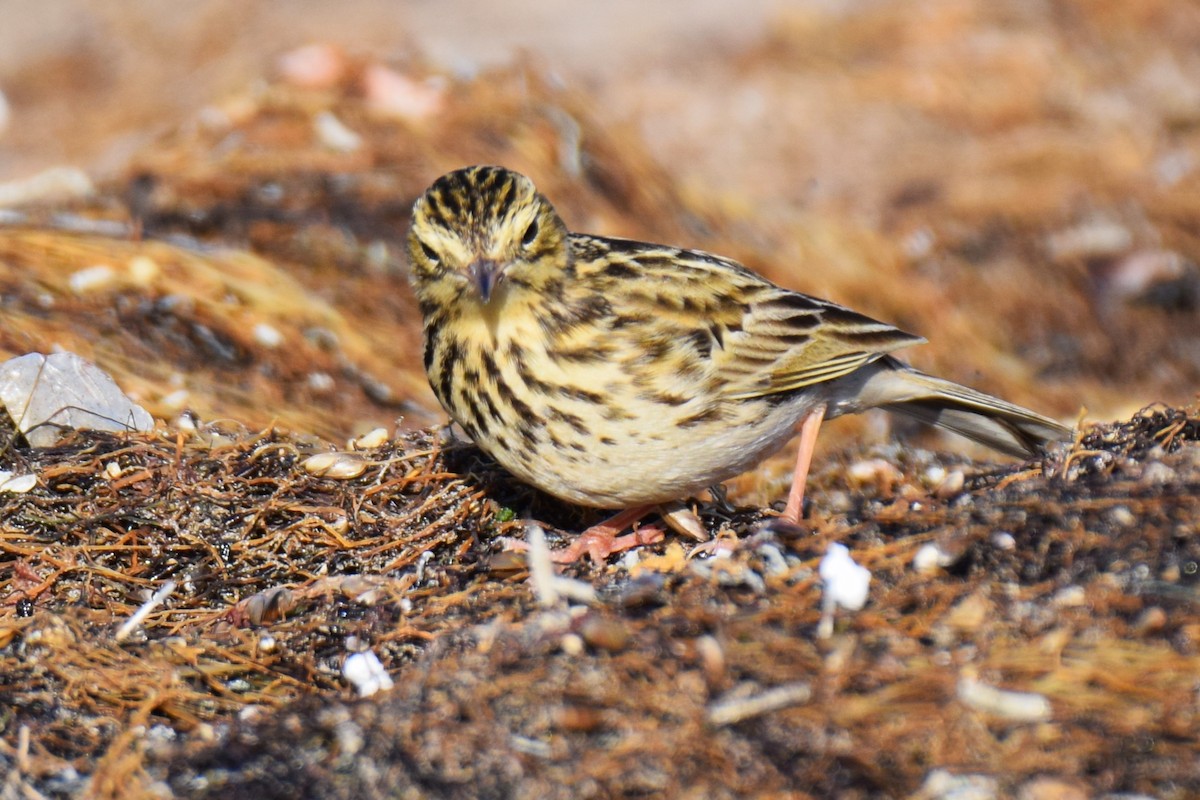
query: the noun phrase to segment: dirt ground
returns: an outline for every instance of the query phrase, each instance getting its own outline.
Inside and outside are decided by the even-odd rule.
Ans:
[[[0,31],[0,346],[5,357],[64,348],[94,360],[161,421],[153,434],[72,433],[45,450],[7,432],[1,468],[38,477],[33,491],[0,495],[0,797],[1191,797],[1200,795],[1200,252],[1200,8],[1171,2],[753,4],[734,17],[722,4],[611,7],[611,16],[565,20],[553,4],[525,1],[508,16],[474,4],[300,3],[290,7],[212,1],[165,13],[156,5],[51,4]],[[832,422],[823,433],[804,527],[771,522],[786,487],[787,454],[730,483],[728,497],[694,501],[717,548],[675,534],[601,566],[583,562],[550,581],[509,546],[537,519],[555,547],[596,519],[515,484],[472,447],[448,435],[421,372],[419,327],[401,246],[412,201],[442,171],[485,161],[529,173],[573,228],[704,248],[738,258],[784,284],[839,301],[930,339],[907,355],[919,366],[1081,425],[1076,441],[1027,464],[995,463],[992,455],[875,414]],[[819,560],[836,541],[873,573],[867,606],[823,622]],[[345,674],[350,655],[372,652],[396,686],[360,699]],[[138,626],[121,633],[122,623],[169,580],[174,587]],[[335,452],[336,475],[309,459]]]

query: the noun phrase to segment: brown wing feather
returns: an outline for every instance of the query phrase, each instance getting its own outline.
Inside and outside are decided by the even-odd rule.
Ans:
[[[571,235],[577,275],[605,296],[621,303],[614,311],[634,319],[649,318],[668,322],[677,342],[695,343],[689,352],[709,362],[712,377],[730,399],[748,399],[790,391],[842,377],[894,350],[926,341],[919,337],[829,302],[778,287],[737,262],[707,253],[579,234]],[[634,292],[625,280],[636,276],[639,284]]]

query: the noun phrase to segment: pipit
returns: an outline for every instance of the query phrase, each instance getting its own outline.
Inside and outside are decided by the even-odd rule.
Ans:
[[[801,431],[792,489],[781,518],[794,524],[800,517],[806,477],[821,419],[880,407],[946,428],[1007,454],[1028,458],[1049,442],[1068,439],[1072,431],[1047,417],[910,367],[889,353],[926,340],[836,304],[779,287],[733,260],[694,250],[572,232],[528,178],[503,167],[473,166],[442,175],[415,203],[408,239],[412,281],[423,317],[424,363],[433,390],[447,412],[483,450],[519,479],[573,504],[626,510],[556,556],[566,561],[587,551],[599,561],[614,549],[614,534],[661,503],[684,498],[750,469]]]

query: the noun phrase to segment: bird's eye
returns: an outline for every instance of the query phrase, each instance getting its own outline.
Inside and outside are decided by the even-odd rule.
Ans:
[[[533,245],[538,236],[539,228],[538,222],[536,219],[530,223],[525,232],[522,239],[522,246],[527,248]]]
[[[424,255],[431,263],[436,265],[439,261],[438,255],[433,249],[423,242],[418,241]]]

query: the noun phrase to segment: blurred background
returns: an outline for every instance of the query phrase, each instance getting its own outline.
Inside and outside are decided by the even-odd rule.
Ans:
[[[48,330],[34,303],[0,344],[13,354],[56,344],[83,352],[119,375],[161,417],[186,408],[256,423],[279,419],[331,436],[405,416],[412,425],[440,418],[422,383],[400,244],[412,199],[442,171],[474,161],[500,161],[529,173],[575,228],[701,247],[737,257],[786,285],[843,302],[931,339],[910,355],[918,365],[1068,419],[1120,417],[1152,402],[1189,403],[1200,385],[1200,5],[1162,0],[933,0],[918,4],[889,0],[612,3],[424,1],[118,3],[2,1],[0,12],[0,205],[21,209],[0,248],[9,286],[29,278],[62,293],[72,316]],[[127,281],[120,266],[171,237],[226,246],[263,259],[230,265],[161,250],[148,255],[163,271]],[[107,241],[28,238],[65,225],[99,219],[127,226]],[[63,282],[99,262],[113,264],[120,280],[80,293]],[[221,287],[163,313],[161,300],[196,290],[199,268]],[[265,291],[238,289],[239,303],[227,304],[231,271]],[[121,311],[133,296],[158,302],[155,313]]]

